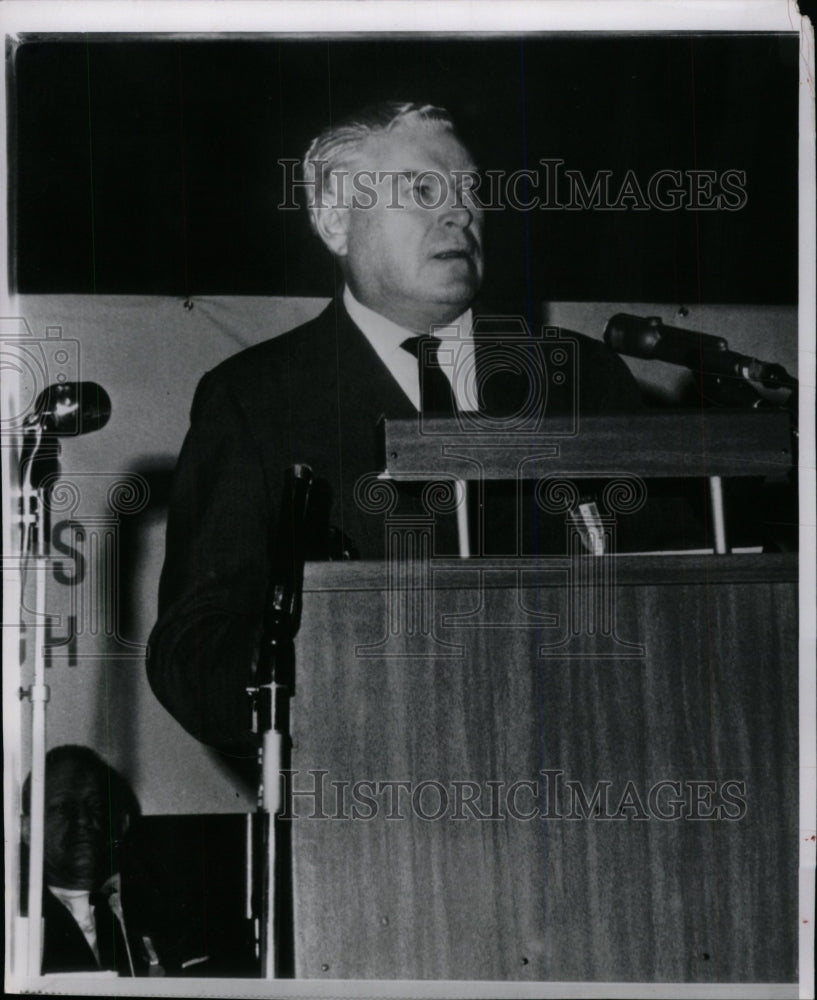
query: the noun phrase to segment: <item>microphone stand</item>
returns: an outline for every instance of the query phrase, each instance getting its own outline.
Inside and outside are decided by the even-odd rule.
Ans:
[[[44,516],[44,490],[35,484],[33,470],[41,449],[45,444],[43,428],[39,422],[30,424],[25,430],[20,465],[22,483],[21,498],[23,532],[21,548],[25,566],[34,563],[34,603],[35,621],[33,625],[33,683],[26,689],[19,690],[21,698],[28,697],[32,705],[32,751],[30,793],[30,829],[28,874],[27,973],[29,977],[38,977],[41,973],[42,937],[42,901],[43,889],[46,731],[46,706],[50,696],[50,688],[45,682],[44,642],[38,640],[37,629],[44,623],[46,598],[45,567],[47,563],[47,520]]]
[[[258,835],[256,841],[260,855],[255,866],[257,932],[262,978],[269,980],[292,974],[293,946],[282,948],[284,934],[291,935],[293,921],[290,872],[291,860],[291,829],[278,828],[282,804],[281,773],[285,755],[289,752],[288,700],[294,693],[294,638],[299,628],[302,598],[306,515],[312,476],[311,469],[305,465],[296,465],[286,471],[279,523],[271,541],[271,559],[272,571],[265,615],[262,643],[247,691],[250,698],[251,730],[263,738],[259,752]]]
[[[50,527],[43,483],[58,473],[59,437],[82,434],[104,427],[110,417],[111,402],[106,390],[94,383],[63,382],[49,385],[38,396],[31,413],[24,422],[22,449],[19,463],[21,494],[23,588],[29,565],[34,564],[34,575],[33,682],[27,689],[20,688],[20,698],[28,697],[32,705],[32,751],[30,793],[30,826],[26,968],[30,978],[41,975],[42,936],[42,908],[45,830],[44,824],[45,802],[46,708],[51,692],[45,681],[44,641],[38,641],[37,630],[44,627],[46,614],[46,575]]]

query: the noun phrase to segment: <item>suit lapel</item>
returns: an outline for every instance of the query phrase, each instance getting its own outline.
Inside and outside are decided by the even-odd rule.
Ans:
[[[100,966],[105,969],[117,969],[120,963],[120,954],[121,933],[117,933],[118,929],[117,922],[107,903],[102,899],[95,901],[95,920],[97,935],[97,945],[100,957]]]
[[[393,418],[406,418],[416,414],[414,407],[387,368],[380,359],[368,339],[352,320],[341,301],[335,301],[334,306],[333,329],[333,341],[335,345],[338,385],[343,401],[343,409],[347,411],[359,408],[369,411],[378,410]]]
[[[285,437],[290,450],[290,461],[305,461],[312,465],[317,479],[328,487],[324,504],[332,509],[332,524],[361,551],[379,554],[384,546],[382,517],[366,513],[355,500],[355,486],[361,477],[382,470],[385,458],[380,440],[379,418],[384,414],[392,418],[406,418],[417,414],[413,406],[361,331],[354,323],[339,300],[334,300],[315,321],[315,326],[292,345],[292,371],[299,373],[289,380],[288,424]],[[277,476],[282,465],[281,454],[276,442],[268,441],[271,474]],[[299,414],[299,405],[310,413],[306,420]],[[313,489],[313,497],[318,493],[317,484]],[[307,395],[310,404],[303,406]]]
[[[530,380],[527,374],[529,360],[525,353],[529,349],[527,332],[523,325],[509,317],[507,324],[492,318],[501,314],[480,309],[481,315],[474,313],[474,346],[477,375],[481,390],[482,411],[493,418],[506,417],[517,413],[525,405],[530,389]],[[517,364],[506,365],[509,356]],[[532,340],[529,348],[535,349]]]
[[[99,968],[96,958],[84,935],[68,909],[46,889],[43,895],[43,915],[45,923],[42,968],[43,974],[62,971],[68,972],[93,971]]]
[[[525,318],[507,311],[483,309],[475,312],[474,335],[476,366],[481,385],[485,412],[496,419],[527,415],[531,429],[540,427],[540,422],[549,415],[570,414],[580,396],[578,377],[580,373],[581,340],[574,335],[562,340],[541,339],[541,317]],[[521,429],[521,425],[514,419],[508,426]],[[503,358],[513,360],[510,365],[496,362]]]

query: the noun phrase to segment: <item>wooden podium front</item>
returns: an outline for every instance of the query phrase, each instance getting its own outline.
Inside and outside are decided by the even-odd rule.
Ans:
[[[458,561],[436,559],[395,581],[379,563],[308,564],[302,628],[297,641],[298,683],[292,706],[293,770],[291,775],[297,977],[358,978],[740,982],[787,982],[797,980],[797,643],[796,558],[785,554]]]

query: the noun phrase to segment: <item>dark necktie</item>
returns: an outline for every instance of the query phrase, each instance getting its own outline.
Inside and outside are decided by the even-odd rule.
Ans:
[[[420,388],[421,412],[428,416],[453,416],[456,412],[451,383],[441,369],[438,360],[439,339],[435,337],[424,337],[417,336],[408,338],[400,346],[418,360],[418,369]]]

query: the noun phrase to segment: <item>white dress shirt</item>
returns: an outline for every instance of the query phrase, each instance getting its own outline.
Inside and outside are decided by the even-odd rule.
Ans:
[[[417,334],[398,325],[360,303],[346,286],[343,293],[343,302],[351,318],[363,333],[385,366],[416,409],[420,410],[420,381],[417,361],[409,352],[401,348],[403,341]],[[476,384],[472,330],[472,313],[469,309],[450,324],[434,328],[431,333],[442,341],[438,354],[440,368],[452,384],[458,410],[476,410]]]

